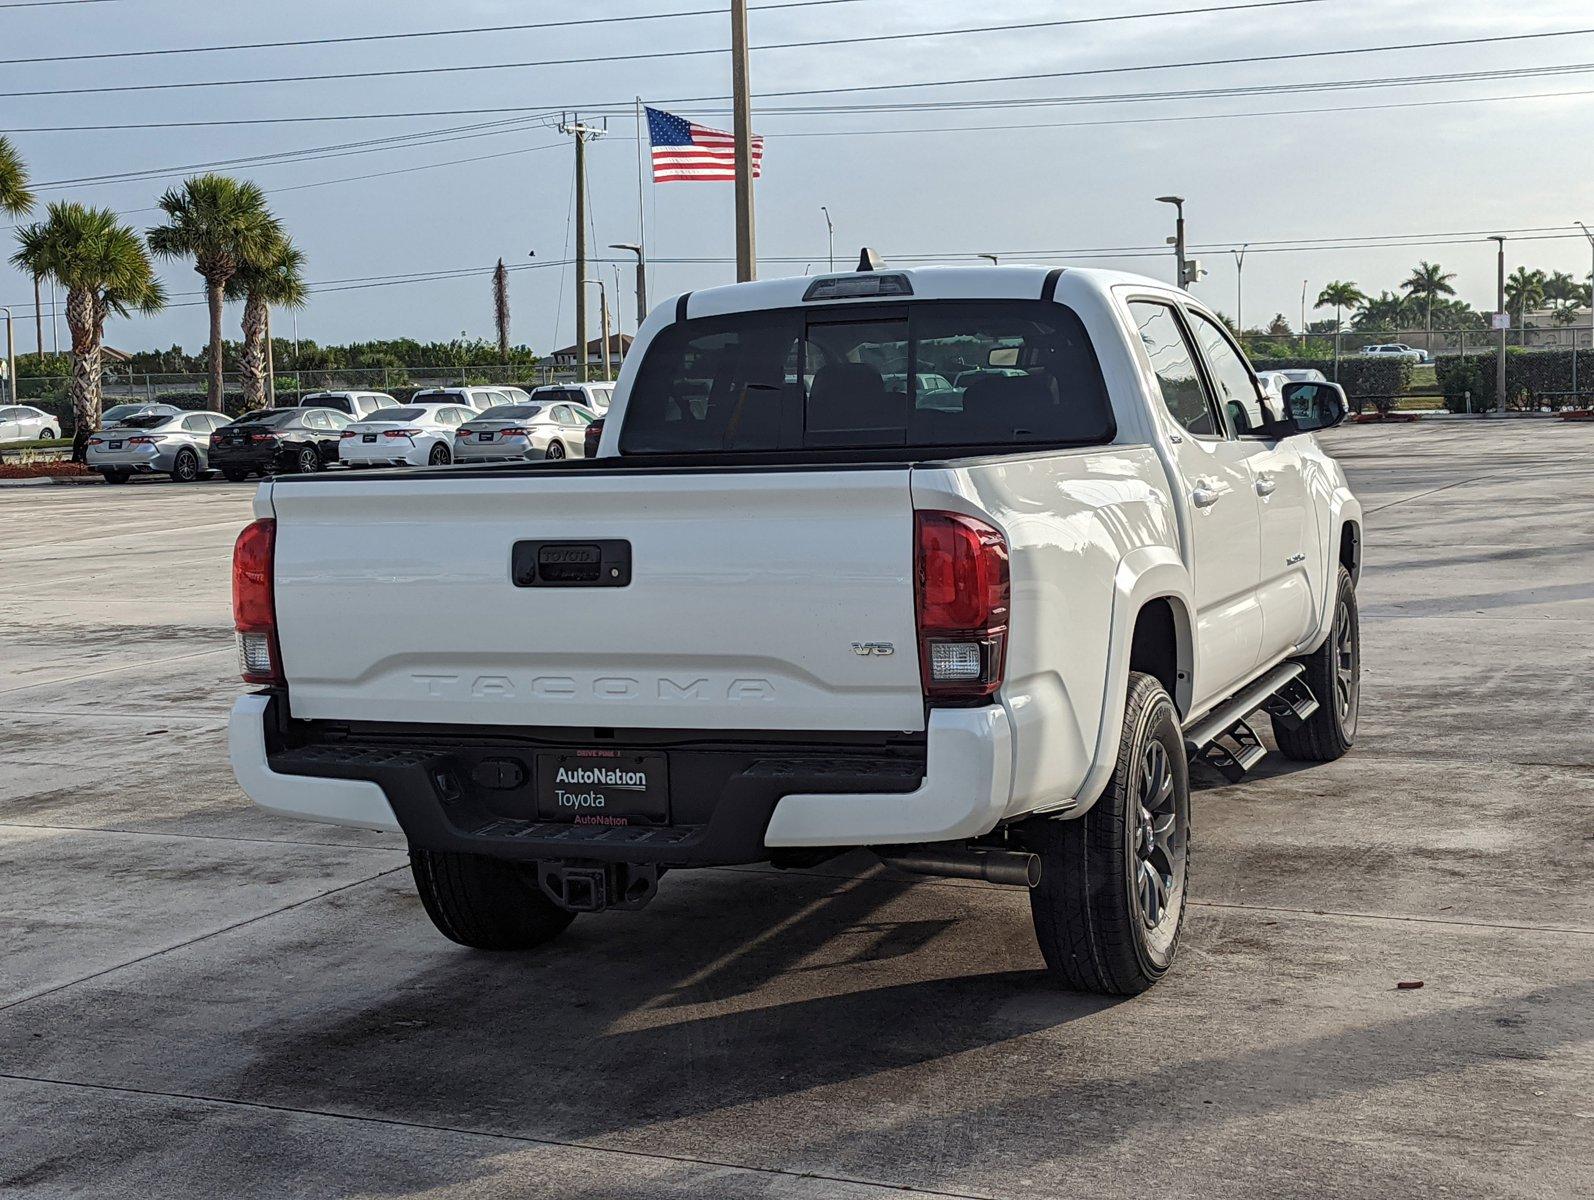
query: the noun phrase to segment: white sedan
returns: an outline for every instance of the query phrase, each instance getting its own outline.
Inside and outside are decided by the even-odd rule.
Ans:
[[[27,441],[41,439],[53,439],[59,436],[60,422],[46,412],[30,406],[14,406],[0,405],[0,442]]]
[[[459,429],[455,443],[455,458],[461,462],[501,461],[528,459],[558,459],[583,456],[586,429],[597,415],[583,406],[567,403],[527,403],[497,406],[475,416]]]
[[[455,404],[413,404],[381,409],[364,419],[342,429],[338,460],[352,467],[402,465],[442,465],[452,462],[455,436],[460,425],[478,414],[474,410]]]

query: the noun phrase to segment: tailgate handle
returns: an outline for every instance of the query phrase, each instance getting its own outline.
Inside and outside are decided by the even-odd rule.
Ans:
[[[513,584],[518,587],[625,587],[631,582],[631,543],[620,539],[595,539],[597,540],[519,541],[513,544],[511,569]]]

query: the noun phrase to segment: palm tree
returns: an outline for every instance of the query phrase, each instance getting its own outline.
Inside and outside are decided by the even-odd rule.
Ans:
[[[26,171],[20,156],[10,141],[0,135],[0,213],[11,216],[20,216],[30,211],[33,206],[35,198],[29,186]]]
[[[226,299],[244,301],[242,321],[243,340],[240,363],[243,379],[244,410],[249,411],[267,406],[268,346],[270,334],[270,306],[300,308],[307,299],[308,289],[303,276],[305,255],[284,236],[261,261],[245,263],[229,280],[225,290]]]
[[[493,289],[495,322],[500,362],[507,365],[510,352],[510,315],[507,271],[504,261],[500,257],[493,274]]]
[[[1420,261],[1410,276],[1401,286],[1412,299],[1421,299],[1424,304],[1425,332],[1425,349],[1431,349],[1432,318],[1434,301],[1443,296],[1453,296],[1456,290],[1450,285],[1456,274],[1444,272],[1438,264]]]
[[[22,216],[31,210],[35,202],[35,197],[29,186],[25,169],[20,156],[10,141],[0,135],[0,214],[16,217]],[[33,275],[37,355],[42,361],[43,351],[40,276]]]
[[[209,348],[209,401],[211,409],[220,412],[223,401],[223,351],[222,306],[227,282],[243,267],[263,261],[283,235],[279,224],[266,207],[264,195],[257,185],[212,173],[188,179],[180,188],[168,191],[157,203],[169,220],[147,232],[151,249],[165,258],[193,258],[196,271],[205,281],[210,321]]]
[[[98,428],[102,398],[100,357],[106,316],[112,312],[125,317],[131,308],[151,314],[164,306],[165,296],[142,240],[110,210],[90,208],[77,203],[59,202],[49,205],[46,219],[18,230],[19,249],[11,259],[14,266],[38,276],[48,276],[67,289],[66,312],[74,359],[71,389],[75,426],[73,460],[83,461],[88,435]]]
[[[1354,283],[1343,281],[1333,281],[1324,288],[1317,298],[1314,307],[1321,308],[1332,306],[1335,310],[1335,333],[1341,329],[1341,311],[1345,308],[1354,309],[1366,302],[1367,297]]]
[[[1525,313],[1530,308],[1537,308],[1544,303],[1547,278],[1543,271],[1519,267],[1507,278],[1505,290],[1508,310],[1515,309],[1517,318],[1516,323],[1519,330],[1519,344],[1526,344]]]
[[[1410,314],[1410,300],[1406,297],[1383,290],[1376,298],[1366,298],[1352,322],[1353,327],[1362,331],[1388,331],[1396,329]]]

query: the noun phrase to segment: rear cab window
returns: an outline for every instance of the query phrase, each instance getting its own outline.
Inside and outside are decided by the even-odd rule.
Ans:
[[[756,311],[688,320],[661,331],[648,348],[629,397],[619,447],[622,455],[806,451],[942,448],[981,452],[1109,442],[1116,432],[1104,378],[1083,325],[1070,308],[1046,301],[927,300]]]

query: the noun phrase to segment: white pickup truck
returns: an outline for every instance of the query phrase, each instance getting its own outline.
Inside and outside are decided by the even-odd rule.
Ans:
[[[1190,756],[1238,777],[1265,752],[1249,720],[1266,711],[1279,749],[1295,760],[1332,760],[1352,745],[1358,713],[1361,508],[1312,432],[1344,418],[1344,393],[1328,382],[1290,383],[1276,413],[1228,331],[1188,294],[1134,275],[1016,266],[876,270],[867,254],[857,273],[733,285],[684,295],[651,313],[624,365],[595,459],[277,479],[263,484],[234,556],[235,615],[245,680],[263,687],[237,700],[230,726],[231,762],[245,792],[280,815],[403,832],[425,910],[448,938],[481,949],[524,949],[556,936],[579,912],[644,905],[667,869],[754,862],[800,867],[863,846],[900,869],[1027,886],[1043,958],[1068,987],[1121,995],[1146,989],[1169,968],[1187,903]]]

